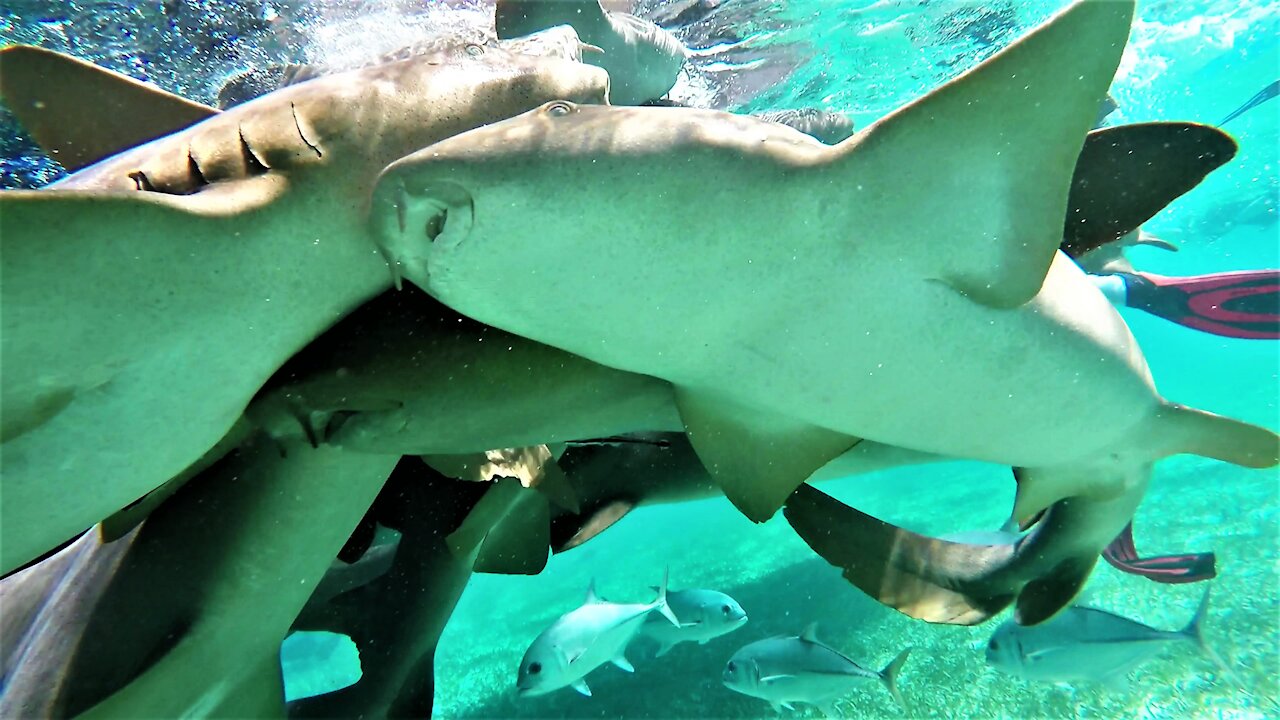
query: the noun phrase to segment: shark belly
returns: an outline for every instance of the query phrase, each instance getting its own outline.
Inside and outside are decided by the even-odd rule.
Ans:
[[[796,310],[785,334],[760,335],[745,343],[726,338],[715,373],[692,380],[717,392],[733,392],[746,403],[847,434],[915,450],[1021,466],[1053,465],[1089,457],[1124,440],[1128,431],[1154,413],[1160,404],[1143,357],[1119,315],[1068,260],[1056,263],[1040,295],[1027,305],[1007,311],[976,304],[942,283],[916,279],[867,279],[877,296],[874,304],[835,298],[822,312]],[[815,314],[827,319],[814,323],[804,321]]]

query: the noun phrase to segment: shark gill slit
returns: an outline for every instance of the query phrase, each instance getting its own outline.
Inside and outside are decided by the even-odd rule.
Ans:
[[[302,141],[315,152],[318,158],[324,156],[319,146],[308,139],[302,127],[296,109],[295,103],[290,103],[291,112],[295,123],[295,127]]]
[[[255,176],[265,174],[271,169],[253,150],[249,144],[245,136],[242,125],[237,127],[243,157],[245,165],[250,176]]]
[[[143,170],[137,170],[128,174],[128,177],[134,181],[136,190],[142,192],[152,192],[156,190]]]
[[[193,184],[192,191],[196,190],[209,184],[191,150],[188,147],[188,172]]]

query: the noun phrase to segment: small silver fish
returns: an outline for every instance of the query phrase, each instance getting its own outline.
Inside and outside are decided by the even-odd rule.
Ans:
[[[724,684],[732,690],[769,701],[774,707],[792,709],[792,702],[804,702],[818,707],[829,714],[835,713],[834,702],[853,691],[863,679],[878,679],[883,683],[900,707],[903,703],[895,683],[896,677],[912,649],[906,648],[880,672],[864,669],[844,655],[816,640],[816,624],[810,624],[800,636],[779,636],[748,644],[735,653],[726,666],[723,677]]]
[[[1195,615],[1185,628],[1179,631],[1163,631],[1124,617],[1094,608],[1072,606],[1047,622],[1033,626],[1021,626],[1010,620],[998,627],[987,645],[986,656],[988,663],[1003,672],[1029,680],[1056,682],[1100,682],[1115,686],[1123,686],[1125,676],[1137,667],[1161,652],[1170,644],[1192,642],[1206,655],[1221,665],[1220,661],[1206,643],[1201,626],[1208,610],[1209,592],[1207,588]]]
[[[649,604],[626,604],[603,601],[595,594],[593,581],[583,605],[561,616],[534,640],[521,661],[517,680],[518,694],[522,697],[546,694],[564,687],[572,687],[584,695],[592,695],[584,676],[608,661],[628,672],[635,671],[623,653],[652,612],[660,612],[673,626],[680,623],[667,604],[667,578],[665,574],[657,598]]]
[[[681,623],[676,627],[663,619],[651,616],[642,627],[641,633],[656,640],[660,646],[656,656],[664,655],[673,647],[682,642],[696,642],[702,644],[740,628],[747,622],[747,615],[738,602],[726,594],[711,590],[697,589],[668,592],[668,605]]]

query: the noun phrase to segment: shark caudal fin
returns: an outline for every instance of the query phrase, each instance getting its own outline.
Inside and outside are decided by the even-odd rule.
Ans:
[[[870,597],[909,616],[935,623],[970,625],[983,623],[1016,601],[1014,619],[1021,625],[1036,625],[1054,616],[1075,598],[1097,562],[1101,550],[1132,515],[1145,487],[1143,482],[1128,492],[1111,499],[1070,498],[1054,504],[1025,536],[1012,543],[1002,541],[994,544],[953,542],[924,536],[879,520],[842,503],[805,484],[789,498],[784,513],[791,526],[816,553],[843,571],[844,577]]]
[[[923,278],[941,281],[975,301],[991,307],[1006,308],[1022,305],[1038,293],[1060,246],[1072,180],[1080,152],[1118,67],[1129,32],[1134,9],[1133,1],[1085,1],[1073,4],[972,69],[892,113],[832,149],[839,157],[833,169],[845,185],[878,199],[858,217],[862,228],[893,227],[904,236],[931,237],[941,217],[953,230],[944,246],[934,243],[892,248],[898,262]],[[886,184],[893,177],[911,179],[908,183]]]
[[[911,617],[935,623],[973,625],[986,621],[1012,603],[1019,588],[1004,583],[1000,571],[1014,560],[1016,546],[1008,544],[984,546],[938,540],[900,528],[856,510],[805,484],[790,497],[784,510],[785,517],[802,539],[821,557],[842,570],[845,578],[872,598]]]
[[[1268,429],[1208,412],[1174,404],[1167,404],[1157,413],[1154,431],[1158,437],[1160,457],[1181,453],[1187,453],[1214,459],[1244,467],[1259,469],[1274,467],[1280,462],[1280,436]]]

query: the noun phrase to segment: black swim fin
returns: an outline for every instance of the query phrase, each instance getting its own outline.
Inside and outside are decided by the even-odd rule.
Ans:
[[[1220,126],[1224,124],[1267,101],[1272,99],[1280,95],[1280,80],[1277,80],[1264,88],[1238,108],[1232,112],[1217,124]]]
[[[1172,202],[1198,185],[1209,174],[1233,158],[1238,149],[1235,141],[1223,131],[1211,126],[1186,122],[1150,122],[1104,128],[1089,133],[1078,157],[1072,180],[1060,249],[1073,258],[1079,258],[1136,230]]]
[[[1167,277],[1145,273],[1117,273],[1126,280],[1127,297],[1126,305],[1196,330],[1221,336],[1246,339],[1280,339],[1280,269],[1231,272],[1185,277]]]

